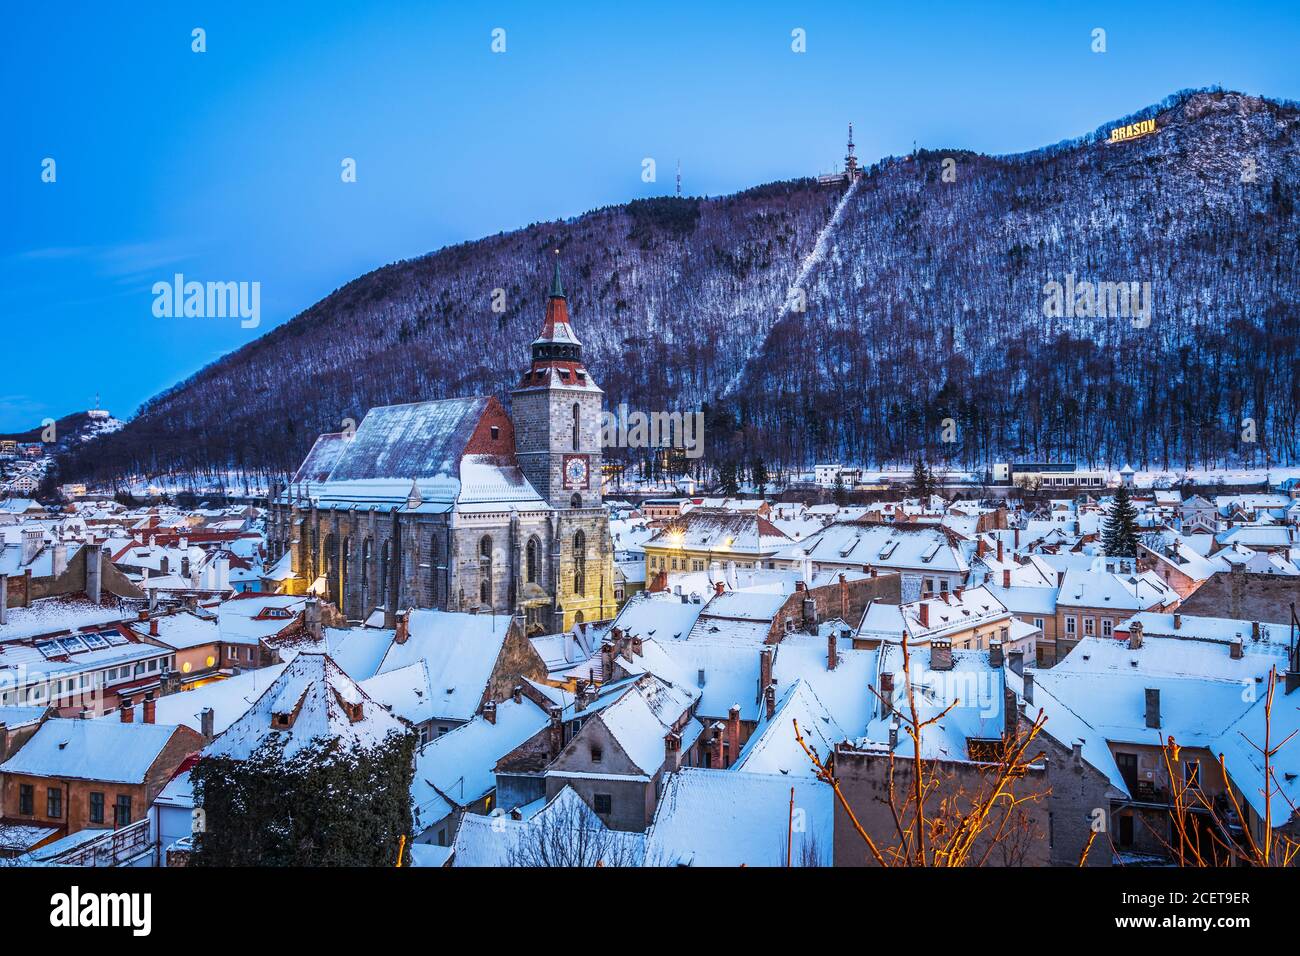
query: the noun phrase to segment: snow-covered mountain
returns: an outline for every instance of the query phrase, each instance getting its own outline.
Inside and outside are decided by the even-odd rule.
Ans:
[[[148,402],[138,417],[65,463],[65,474],[83,476],[235,467],[271,471],[294,468],[318,432],[339,429],[374,405],[509,390],[541,321],[553,249],[560,249],[574,323],[608,403],[652,411],[705,409],[709,460],[761,454],[770,464],[805,464],[825,458],[873,462],[901,461],[918,452],[968,466],[1009,455],[1171,467],[1218,462],[1300,459],[1300,213],[1300,107],[1218,91],[1181,94],[1079,139],[1022,155],[993,157],[942,148],[880,162],[848,194],[809,180],[775,183],[728,197],[641,200],[452,247],[376,270],[347,284],[285,324]],[[1047,303],[1053,282],[1074,290],[1081,282],[1134,283],[1149,290],[1150,320],[1055,314]],[[1109,128],[1154,117],[1156,133],[1115,145],[1105,141]],[[793,287],[803,290],[807,308],[791,307]],[[956,441],[944,442],[945,419],[956,427]]]

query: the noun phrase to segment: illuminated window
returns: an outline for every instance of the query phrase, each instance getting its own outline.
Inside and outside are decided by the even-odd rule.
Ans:
[[[579,529],[575,534],[573,539],[574,559],[574,593],[582,596],[585,592],[586,546],[585,533]]]

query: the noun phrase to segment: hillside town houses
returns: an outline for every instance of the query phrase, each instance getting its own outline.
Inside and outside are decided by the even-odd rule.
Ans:
[[[1020,741],[1034,740],[1015,773],[1024,800],[1011,838],[977,844],[992,865],[1170,864],[1184,813],[1233,842],[1297,832],[1300,746],[1277,749],[1266,782],[1258,744],[1300,730],[1300,619],[1300,500],[1296,489],[1217,494],[1139,487],[1130,468],[1111,482],[1051,479],[1043,486],[943,487],[920,496],[829,465],[768,494],[680,494],[661,488],[606,494],[597,424],[604,396],[585,369],[557,270],[540,334],[509,411],[495,398],[452,399],[371,410],[353,435],[321,435],[293,479],[246,503],[122,503],[77,489],[50,507],[13,493],[0,504],[0,862],[37,865],[184,866],[196,848],[205,797],[192,775],[205,758],[247,763],[272,750],[286,760],[318,739],[356,748],[393,735],[412,740],[408,831],[412,866],[534,866],[548,845],[599,847],[578,866],[877,866],[857,826],[886,846],[895,836],[890,789],[929,767],[953,802],[975,793]],[[1130,554],[1106,554],[1104,542],[1119,486],[1132,495],[1138,541]],[[855,816],[850,817],[827,781],[833,775]]]
[[[1272,758],[1276,788],[1263,800],[1259,754],[1246,743],[1266,731],[1262,700],[1270,679],[1283,699],[1300,686],[1294,604],[1300,593],[1300,510],[1289,495],[1134,495],[1143,533],[1133,557],[1107,556],[1100,541],[1110,496],[1090,491],[1076,500],[907,499],[850,504],[702,497],[602,505],[612,560],[635,583],[598,619],[540,628],[520,592],[513,607],[388,606],[383,592],[352,616],[317,586],[275,573],[266,507],[129,506],[81,499],[54,510],[9,507],[0,518],[0,857],[16,864],[184,865],[192,848],[193,763],[205,753],[249,752],[276,729],[272,715],[286,679],[309,694],[340,695],[417,740],[410,797],[412,861],[419,866],[524,865],[530,844],[555,827],[594,827],[617,865],[784,865],[789,791],[808,818],[789,845],[795,865],[873,865],[805,748],[832,761],[860,824],[888,840],[887,763],[919,757],[957,781],[975,782],[997,748],[1042,717],[1039,750],[1022,784],[1037,796],[1021,824],[1035,838],[996,850],[1007,865],[1071,865],[1089,839],[1092,808],[1105,807],[1108,839],[1088,865],[1168,862],[1174,793],[1191,779],[1232,833],[1291,832],[1300,756],[1284,748]],[[914,742],[898,721],[910,690],[936,721]],[[1291,733],[1296,707],[1272,709],[1272,739]],[[1165,741],[1179,741],[1178,764],[1168,764]]]

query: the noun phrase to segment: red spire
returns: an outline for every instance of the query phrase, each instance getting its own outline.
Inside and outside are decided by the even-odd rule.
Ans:
[[[580,346],[580,342],[575,335],[569,322],[566,299],[561,280],[558,250],[556,250],[555,270],[550,294],[547,301],[543,328],[538,338],[534,341],[534,345],[545,343],[560,343],[568,345]]]
[[[566,298],[561,281],[559,263],[557,257],[551,290],[546,304],[543,328],[532,344],[532,364],[524,374],[522,388],[554,385],[583,388],[594,388],[582,364],[581,343],[570,325]]]

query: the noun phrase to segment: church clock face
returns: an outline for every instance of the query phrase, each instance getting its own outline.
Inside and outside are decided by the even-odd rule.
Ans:
[[[563,485],[566,490],[585,489],[589,488],[589,455],[565,455],[563,462]]]

